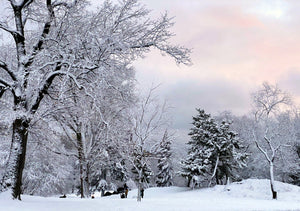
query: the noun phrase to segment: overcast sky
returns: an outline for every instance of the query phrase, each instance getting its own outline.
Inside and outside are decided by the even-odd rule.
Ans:
[[[171,17],[175,16],[173,31],[176,35],[171,41],[175,44],[180,44],[192,49],[193,66],[177,66],[172,59],[161,55],[156,51],[151,52],[145,59],[138,60],[135,64],[139,86],[145,89],[150,87],[152,83],[161,83],[160,92],[162,97],[166,98],[173,107],[174,121],[174,128],[189,128],[192,116],[195,115],[195,108],[202,108],[213,114],[226,110],[240,115],[248,113],[250,109],[250,93],[254,91],[265,81],[272,83],[278,83],[280,87],[294,95],[296,102],[300,105],[300,0],[139,0],[148,8],[152,10],[151,14],[154,18],[167,11]],[[99,4],[103,0],[93,0],[93,4]]]
[[[201,0],[140,0],[149,8],[153,10],[151,14],[155,17],[167,10],[170,16],[175,16],[175,25],[173,29],[177,36],[172,39],[173,43],[180,44],[192,49],[193,66],[177,66],[172,59],[162,56],[157,52],[152,52],[145,59],[141,59],[135,63],[136,67],[138,80],[141,87],[149,87],[151,83],[162,83],[160,89],[163,96],[167,98],[174,108],[174,128],[189,128],[196,107],[203,108],[208,112],[215,114],[225,110],[229,110],[236,114],[242,115],[250,111],[250,93],[254,91],[265,81],[272,83],[278,83],[281,88],[293,94],[299,105],[300,92],[300,1],[293,0],[211,0],[207,1]]]

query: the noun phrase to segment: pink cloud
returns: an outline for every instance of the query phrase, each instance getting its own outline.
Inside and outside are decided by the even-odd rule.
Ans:
[[[255,12],[257,5],[263,1],[235,1],[237,0],[222,2],[213,0],[198,4],[193,3],[193,7],[187,6],[191,0],[177,2],[173,4],[167,0],[161,1],[160,5],[165,9],[170,11],[170,14],[175,16],[176,23],[173,29],[177,36],[173,38],[173,42],[182,44],[193,49],[192,57],[194,66],[177,68],[172,60],[153,55],[147,59],[147,67],[155,71],[158,78],[172,86],[176,81],[183,80],[197,80],[201,83],[209,81],[214,84],[215,78],[222,78],[233,83],[243,84],[243,88],[249,89],[249,93],[264,81],[275,83],[288,74],[290,69],[294,68],[300,72],[300,24],[295,20],[299,20],[300,16],[298,12],[300,8],[300,3],[295,3],[287,0],[288,4],[280,18],[268,15],[264,15],[262,10]],[[138,68],[142,68],[144,64],[140,63]],[[296,92],[296,96],[300,97]]]

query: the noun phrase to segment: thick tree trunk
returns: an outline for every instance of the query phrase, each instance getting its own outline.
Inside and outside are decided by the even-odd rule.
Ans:
[[[81,132],[77,132],[79,133],[76,133],[77,139],[78,157],[79,161],[80,179],[80,188],[81,198],[89,197],[89,182],[87,169],[87,165],[84,152],[83,150],[84,146],[82,137]]]
[[[12,188],[12,193],[13,199],[17,199],[21,200],[21,196],[22,176],[25,162],[26,152],[28,133],[29,121],[25,117],[21,117],[14,120],[13,125],[13,132],[9,158],[6,168],[6,171],[3,178],[1,183],[2,187],[2,190],[8,189]]]

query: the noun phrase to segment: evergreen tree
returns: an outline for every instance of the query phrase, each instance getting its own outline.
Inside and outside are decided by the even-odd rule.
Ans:
[[[171,141],[169,136],[167,130],[166,130],[163,137],[162,141],[160,142],[157,154],[159,158],[158,160],[157,169],[158,167],[158,172],[156,176],[156,183],[158,187],[163,187],[170,186],[174,183],[172,182],[173,176],[172,177],[173,170],[171,162],[171,158],[172,154],[171,149]]]
[[[222,180],[225,176],[227,182],[229,177],[233,177],[233,170],[239,167],[244,167],[247,154],[238,152],[242,147],[235,132],[230,130],[230,122],[224,120],[221,124],[217,124],[209,114],[206,114],[204,110],[196,109],[200,113],[195,117],[193,117],[193,127],[190,132],[191,139],[187,144],[191,146],[188,151],[188,155],[186,159],[182,161],[182,168],[181,175],[188,179],[188,185],[190,185],[191,179],[195,176],[202,176],[211,181],[214,178],[216,178],[216,184],[223,184]]]
[[[291,182],[292,184],[300,186],[300,143],[296,143],[296,146],[295,146],[298,157],[297,161],[295,162],[298,163],[297,167],[295,168],[289,173],[289,177],[291,178]]]
[[[149,183],[150,181],[151,175],[152,177],[152,172],[149,166],[148,165],[140,155],[137,155],[134,160],[134,166],[132,168],[132,172],[135,176],[135,179],[139,184],[144,183]]]
[[[181,161],[182,166],[182,170],[180,174],[188,179],[188,186],[190,186],[191,179],[195,176],[205,175],[211,172],[211,168],[213,164],[214,156],[214,140],[216,137],[217,130],[217,126],[213,119],[211,118],[210,114],[206,114],[204,110],[197,109],[198,115],[194,117],[192,122],[193,126],[190,130],[189,136],[191,136],[190,142],[186,143],[190,146],[188,150],[188,154],[187,158]]]
[[[230,126],[231,122],[227,120],[223,120],[218,127],[218,133],[215,145],[218,163],[215,164],[216,172],[216,184],[222,184],[222,180],[225,175],[226,181],[230,178],[235,178],[234,174],[234,170],[240,168],[245,167],[245,162],[247,157],[247,153],[238,152],[243,148],[238,137],[236,132],[230,130]]]
[[[128,179],[128,174],[127,169],[125,164],[125,160],[121,160],[121,162],[118,162],[113,165],[112,170],[112,175],[114,180],[124,182]]]

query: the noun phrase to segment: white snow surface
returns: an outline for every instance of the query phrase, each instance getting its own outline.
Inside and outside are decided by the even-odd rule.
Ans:
[[[142,202],[137,202],[136,197],[137,190],[131,190],[127,199],[121,199],[119,195],[115,195],[101,198],[97,193],[95,199],[81,199],[73,195],[67,195],[67,198],[62,199],[58,197],[41,197],[22,195],[22,201],[12,200],[10,194],[7,192],[0,194],[0,211],[85,211],[114,210],[118,211],[125,210],[137,210],[142,211],[146,210],[157,211],[166,211],[170,210],[175,211],[191,211],[195,210],[199,211],[222,210],[281,210],[300,210],[300,187],[278,182],[275,183],[278,193],[278,200],[271,200],[271,194],[269,180],[248,179],[241,182],[233,183],[228,186],[216,186],[212,188],[197,189],[193,190],[181,187],[155,188],[150,188],[145,190],[145,196]]]

